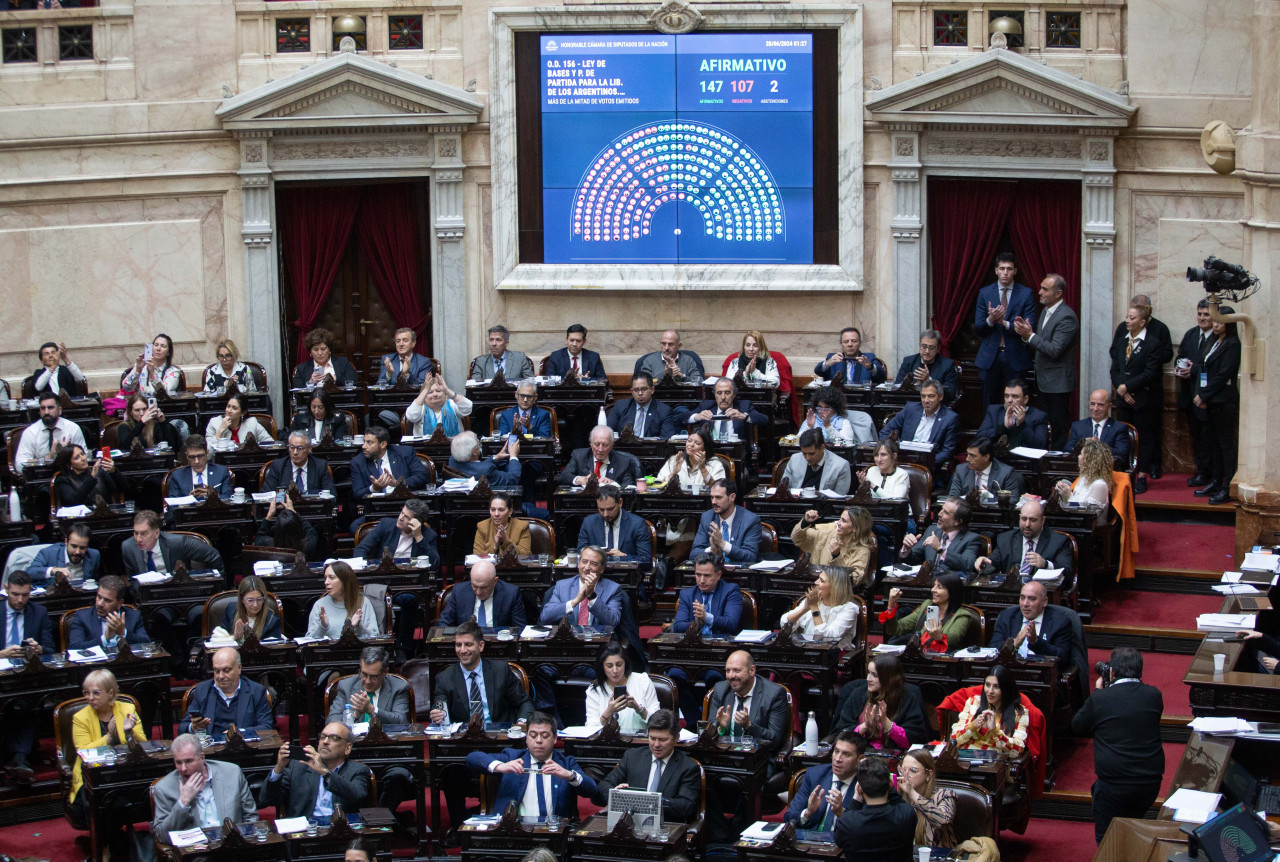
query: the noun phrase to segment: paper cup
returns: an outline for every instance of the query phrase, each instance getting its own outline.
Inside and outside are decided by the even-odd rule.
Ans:
[[[1218,653],[1213,656],[1214,662],[1214,674],[1222,674],[1225,670],[1225,663],[1226,655]]]
[[[931,847],[920,847],[918,850],[918,862],[930,862],[931,856]]]

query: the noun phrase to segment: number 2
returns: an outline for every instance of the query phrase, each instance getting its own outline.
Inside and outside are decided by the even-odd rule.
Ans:
[[[770,93],[778,93],[778,80],[771,80],[771,88]]]

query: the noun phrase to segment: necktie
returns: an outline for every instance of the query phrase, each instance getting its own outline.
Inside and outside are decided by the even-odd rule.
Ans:
[[[659,787],[663,770],[663,762],[655,757],[651,778],[648,788],[648,792],[659,792]]]
[[[594,473],[595,476],[598,480],[601,476],[602,462],[598,460],[595,460]]]
[[[834,810],[828,805],[827,813],[823,821],[822,828],[823,831],[831,831],[834,827]],[[834,788],[839,795],[843,797],[845,782],[838,780],[835,783]]]
[[[640,407],[637,411],[633,429],[637,437],[643,437],[644,428],[647,409],[644,407]]]
[[[938,559],[942,561],[945,561],[950,539],[949,534],[943,534]]]
[[[48,438],[48,442],[46,446],[46,451],[50,451],[53,449],[54,441],[54,429],[52,428],[47,429]]]
[[[147,551],[147,559],[148,571],[152,572],[156,571],[153,553],[153,551]]]
[[[737,727],[736,716],[737,712],[745,710],[745,700],[740,696],[735,696],[736,700],[733,713],[730,718],[731,735],[737,735],[736,732]]]
[[[575,373],[580,373],[579,360],[577,356],[574,356],[572,360],[572,368]]]
[[[1029,561],[1029,557],[1035,550],[1036,539],[1027,539],[1024,556],[1021,568],[1021,573],[1025,575],[1030,574],[1032,567]]]
[[[536,787],[539,811],[538,816],[544,820],[548,814],[545,795],[544,782],[542,772],[543,762],[537,762],[538,769],[534,772],[532,777],[537,783]]]
[[[488,626],[487,617],[484,600],[478,601],[477,620],[478,625],[483,628]]]
[[[1093,437],[1096,439],[1100,439],[1100,433],[1101,424],[1097,422],[1094,422],[1094,432]]]
[[[505,358],[499,359],[495,362],[496,371],[502,371],[505,377]]]
[[[614,536],[614,525],[609,523],[606,527],[606,533],[605,550],[615,549]]]
[[[585,626],[589,625],[589,614],[590,616],[589,600],[584,600],[578,604],[577,619],[577,624],[581,626]]]
[[[846,380],[849,382],[853,382],[855,373],[855,362],[846,360]]]
[[[1133,336],[1129,336],[1128,341],[1126,347],[1126,360],[1131,358],[1133,351],[1135,342]]]
[[[11,615],[10,629],[6,646],[18,646],[21,642],[21,634],[19,628],[19,616],[16,612]]]
[[[470,714],[474,716],[483,714],[483,704],[479,688],[476,671],[471,671],[469,675],[470,677],[468,694],[470,702]]]
[[[1007,311],[1009,299],[1009,289],[1001,286],[1000,293],[1000,304],[1006,308],[1006,320],[1007,318]],[[1004,339],[1004,327],[1001,325],[1000,334],[1000,344],[1003,348],[1005,342]]]
[[[305,492],[305,484],[301,467],[295,469],[295,482],[300,492]]]
[[[196,473],[195,478],[194,487],[200,487],[204,485],[201,473]]]
[[[1202,331],[1199,340],[1199,353],[1203,353],[1205,347],[1208,339],[1207,334]]]
[[[712,599],[712,594],[703,593],[702,596],[703,607],[709,611]],[[701,633],[704,635],[710,635],[712,631],[710,624],[704,624]]]

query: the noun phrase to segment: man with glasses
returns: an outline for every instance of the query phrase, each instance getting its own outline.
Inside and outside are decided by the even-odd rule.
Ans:
[[[292,432],[288,439],[288,457],[272,461],[265,472],[261,487],[263,491],[286,490],[291,483],[297,484],[299,492],[305,494],[317,494],[325,491],[335,495],[335,487],[327,461],[311,457],[312,443],[306,432]]]
[[[233,479],[227,467],[209,461],[207,440],[204,435],[194,434],[187,437],[184,442],[184,454],[188,466],[178,468],[170,472],[168,479],[167,496],[172,497],[194,496],[201,501],[206,497],[210,488],[214,488],[222,499],[228,499],[233,493]]]
[[[498,432],[500,436],[521,438],[526,434],[538,439],[552,438],[553,434],[551,416],[548,410],[536,406],[538,396],[536,386],[529,380],[518,385],[516,392],[516,406],[505,410],[499,415]],[[524,463],[521,471],[520,480],[523,490],[524,512],[528,515],[546,514],[535,511],[538,484],[545,472],[545,466],[542,462],[530,460]]]
[[[351,729],[339,721],[331,721],[320,732],[317,747],[307,746],[301,748],[302,760],[291,759],[292,743],[284,743],[278,751],[276,762],[259,792],[260,807],[276,806],[278,817],[304,817],[324,822],[333,816],[335,806],[341,805],[345,813],[354,813],[367,805],[371,789],[370,769],[364,764],[348,759],[352,749]]]
[[[61,417],[61,404],[58,395],[46,390],[39,397],[39,419],[27,427],[21,435],[13,460],[15,472],[22,474],[25,463],[42,458],[52,458],[60,446],[76,444],[87,451],[83,432],[77,424]]]
[[[950,358],[940,355],[940,333],[936,330],[931,329],[923,331],[919,338],[919,352],[903,359],[894,380],[895,384],[900,385],[909,377],[916,388],[920,387],[925,380],[932,379],[941,384],[944,394],[944,402],[953,402],[957,396],[958,388],[958,375],[955,364]]]
[[[631,383],[632,398],[620,401],[608,415],[607,424],[613,431],[620,432],[628,425],[632,426],[635,436],[640,437],[668,439],[676,434],[679,426],[683,424],[682,415],[688,410],[674,408],[654,399],[654,378],[645,371],[634,374]]]
[[[241,661],[237,648],[223,647],[214,652],[212,662],[213,678],[199,683],[192,688],[187,699],[187,710],[179,726],[180,732],[207,732],[211,734],[224,733],[232,723],[242,731],[271,730],[274,726],[274,718],[264,686],[250,679],[243,679]]]
[[[225,818],[240,823],[259,820],[257,806],[240,767],[232,763],[205,760],[200,740],[194,734],[181,734],[170,744],[174,770],[155,784],[152,791],[154,810],[151,832],[158,841],[170,842],[170,832],[196,828],[220,827]]]
[[[79,522],[72,525],[64,543],[47,545],[39,551],[28,567],[27,572],[34,583],[43,585],[47,580],[55,579],[61,573],[70,581],[96,579],[99,571],[101,556],[99,551],[90,547],[92,535],[91,529],[87,523]]]
[[[344,707],[349,704],[354,708],[357,722],[368,722],[374,714],[383,725],[406,725],[412,722],[414,715],[410,699],[410,685],[402,677],[388,673],[389,656],[386,650],[380,647],[367,647],[360,654],[359,673],[340,680],[335,686],[332,696],[328,721],[342,723]],[[401,803],[413,796],[413,776],[404,766],[388,766],[378,776],[380,795],[379,805],[395,813]]]

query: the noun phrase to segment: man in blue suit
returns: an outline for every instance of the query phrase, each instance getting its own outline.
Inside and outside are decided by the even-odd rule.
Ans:
[[[892,432],[898,431],[900,441],[928,443],[932,445],[936,464],[948,463],[958,448],[959,421],[956,413],[942,404],[943,396],[942,386],[936,381],[927,380],[920,386],[920,402],[908,404],[883,426],[879,436],[881,440],[888,439]],[[935,485],[940,485],[943,470],[935,470]]]
[[[1064,451],[1072,452],[1081,440],[1092,437],[1099,439],[1110,448],[1116,461],[1127,470],[1130,459],[1130,436],[1124,424],[1110,417],[1112,405],[1110,389],[1098,389],[1090,393],[1088,405],[1089,417],[1075,422],[1070,426],[1070,433]]]
[[[45,609],[41,605],[31,603],[32,581],[26,572],[20,570],[12,573],[5,588],[4,614],[0,618],[0,647],[0,658],[12,660],[26,658],[28,650],[35,649],[45,656],[54,653],[54,640],[51,622]],[[41,707],[37,699],[28,702],[19,694],[9,696],[4,712],[0,714],[0,748],[4,749],[8,774],[15,783],[28,784],[34,776],[29,760],[36,747],[35,729],[37,725],[35,711]]]
[[[631,383],[632,398],[619,401],[608,415],[607,423],[612,430],[620,433],[627,425],[631,425],[636,436],[640,437],[668,439],[676,434],[688,408],[674,409],[663,403],[653,399],[655,389],[653,377],[646,372],[639,372],[633,376]]]
[[[476,478],[484,477],[492,488],[513,487],[521,485],[522,465],[518,460],[519,442],[505,444],[495,456],[482,459],[482,447],[475,432],[465,431],[451,439],[449,467],[454,470]]]
[[[719,556],[699,551],[695,545],[693,561],[695,586],[683,589],[680,593],[675,617],[671,625],[671,632],[684,633],[690,625],[699,625],[704,638],[711,637],[732,638],[741,631],[742,596],[740,586],[722,580],[723,564]],[[688,728],[696,728],[701,716],[700,704],[696,701],[692,678],[682,667],[672,667],[666,673],[676,682],[681,710]],[[720,671],[708,669],[700,673],[709,689],[725,677]]]
[[[273,729],[274,719],[265,689],[261,684],[241,677],[241,662],[238,651],[232,647],[224,647],[215,651],[212,661],[213,678],[199,683],[191,689],[188,699],[188,709],[180,724],[179,733],[206,731],[211,734],[224,733],[233,722],[238,729],[260,731]]]
[[[1005,386],[1002,404],[994,404],[988,407],[982,423],[975,437],[995,440],[1002,436],[1006,437],[1010,448],[1021,446],[1039,449],[1048,449],[1050,440],[1048,416],[1044,411],[1029,405],[1029,387],[1025,381],[1017,378],[1008,381]]]
[[[717,439],[724,439],[729,436],[730,429],[739,440],[751,441],[750,426],[764,425],[768,421],[764,414],[752,407],[747,399],[738,400],[736,386],[731,379],[722,377],[717,380],[714,391],[714,400],[701,402],[687,418],[689,424],[709,422]]]
[[[151,639],[144,626],[141,613],[137,609],[123,606],[123,596],[128,584],[118,576],[108,575],[100,581],[93,606],[76,611],[73,616],[69,638],[68,649],[86,649],[98,646],[106,648],[117,646],[122,638],[133,644],[149,643]]]
[[[831,763],[807,768],[784,816],[784,822],[792,823],[799,829],[833,831],[836,821],[855,796],[854,774],[857,764],[867,749],[868,741],[859,733],[851,728],[842,731],[837,735],[831,749]]]
[[[711,510],[702,514],[692,548],[693,553],[706,552],[718,555],[730,562],[747,565],[759,562],[760,518],[752,512],[736,505],[737,486],[731,479],[719,479],[712,483],[710,490]]]
[[[390,446],[388,430],[379,426],[371,426],[364,433],[362,451],[350,461],[350,475],[353,500],[363,499],[372,493],[389,491],[402,482],[413,492],[426,487],[429,477],[426,467],[410,446]]]
[[[96,579],[99,571],[101,556],[99,551],[90,547],[91,529],[87,523],[77,522],[70,529],[64,544],[50,544],[38,552],[27,568],[27,572],[33,583],[43,583],[61,573],[70,581],[85,579]]]
[[[876,385],[885,381],[887,374],[886,365],[872,353],[861,352],[861,333],[856,327],[846,327],[840,332],[841,350],[830,354],[813,368],[815,375],[829,381],[834,380],[838,375],[845,383]]]
[[[578,796],[590,797],[596,792],[596,783],[577,763],[573,757],[555,750],[557,730],[554,718],[546,713],[536,712],[530,716],[526,733],[526,750],[508,748],[495,755],[477,751],[467,755],[467,766],[476,773],[484,772],[501,775],[493,813],[502,814],[513,802],[517,807],[518,816],[545,818],[549,813],[572,821],[578,818]]]
[[[233,490],[233,481],[230,471],[222,465],[209,462],[207,441],[205,435],[193,434],[185,439],[183,449],[188,466],[174,469],[168,476],[167,496],[172,497],[194,496],[201,500],[206,496],[210,487],[216,489],[219,497],[225,500],[231,497]]]
[[[426,556],[430,558],[432,569],[439,566],[439,557],[435,532],[426,524],[429,514],[429,505],[424,499],[407,500],[396,518],[382,518],[374,529],[367,533],[355,550],[357,556],[362,556],[368,560],[379,560],[384,550],[389,550],[394,558],[402,558]]]
[[[1017,335],[1012,322],[1019,317],[1034,323],[1036,307],[1034,295],[1029,287],[1014,282],[1017,273],[1016,258],[1012,253],[1004,252],[997,255],[995,265],[997,281],[980,289],[976,302],[974,324],[975,330],[982,339],[975,361],[983,382],[984,404],[1000,404],[1006,380],[1020,376],[1033,364],[1033,350]]]
[[[603,379],[607,376],[599,354],[584,347],[587,339],[587,329],[581,324],[576,323],[569,326],[566,331],[566,346],[551,353],[547,358],[544,369],[546,375],[564,377],[571,370],[575,370],[579,377],[589,379]]]
[[[596,493],[597,514],[585,518],[579,531],[578,540],[579,550],[588,546],[599,546],[611,560],[621,562],[650,563],[653,558],[650,531],[644,518],[623,510],[621,490],[615,485],[603,485]]]
[[[496,628],[511,627],[522,631],[526,623],[525,609],[519,588],[512,584],[499,580],[493,561],[481,560],[471,567],[469,580],[456,583],[450,591],[438,621],[441,626],[454,627],[473,617],[483,628]]]
[[[527,433],[534,438],[542,439],[554,437],[550,413],[546,409],[536,407],[537,389],[532,382],[526,381],[519,385],[516,392],[517,406],[503,411],[499,417],[499,434],[505,436],[515,434],[518,438]],[[535,512],[538,484],[545,471],[543,462],[531,461],[522,467],[520,481],[524,494],[523,508],[526,515],[536,516],[543,513]]]
[[[541,611],[540,623],[551,625],[568,616],[572,624],[616,627],[621,620],[622,602],[621,590],[616,582],[603,577],[605,554],[599,547],[589,546],[579,554],[578,575],[558,580],[554,585]]]
[[[420,389],[428,372],[432,368],[431,360],[424,356],[414,353],[417,335],[413,329],[405,327],[396,330],[394,334],[395,353],[382,356],[382,369],[376,383],[381,386],[394,385],[401,374],[407,373],[407,384]]]

